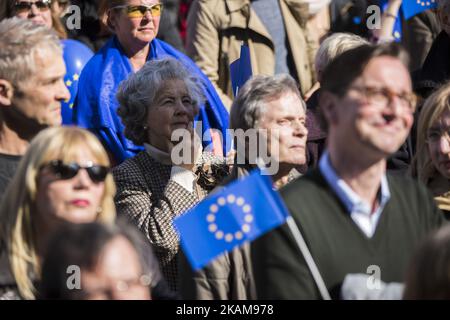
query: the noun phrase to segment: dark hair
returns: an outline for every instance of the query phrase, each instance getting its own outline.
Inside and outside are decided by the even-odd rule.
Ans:
[[[345,52],[332,61],[324,70],[321,83],[322,90],[330,92],[339,96],[344,96],[348,89],[355,79],[362,75],[366,67],[373,58],[387,56],[399,59],[405,66],[407,69],[409,64],[409,57],[407,52],[399,45],[395,43],[386,43],[379,45],[363,45]]]
[[[407,275],[404,294],[404,299],[437,300],[450,299],[450,226],[448,224],[427,238],[418,249],[410,265]]]
[[[162,279],[157,260],[154,256],[152,250],[147,241],[134,227],[124,221],[120,221],[116,226],[110,226],[98,223],[80,224],[73,224],[67,223],[58,230],[51,239],[48,246],[42,269],[42,273],[41,282],[39,286],[39,299],[76,299],[80,298],[80,290],[70,290],[67,286],[67,281],[68,277],[67,268],[72,265],[78,266],[82,270],[92,270],[96,265],[101,252],[110,241],[119,236],[126,238],[133,246],[140,260],[140,264],[142,269],[142,274],[148,275],[151,281],[149,290],[156,286]]]

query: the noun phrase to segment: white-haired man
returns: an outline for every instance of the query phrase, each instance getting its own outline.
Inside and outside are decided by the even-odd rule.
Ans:
[[[58,37],[46,27],[37,25],[30,21],[14,18],[3,20],[0,24],[0,42],[2,46],[0,53],[0,195],[2,195],[14,173],[21,157],[27,149],[30,141],[39,131],[47,127],[61,124],[61,101],[68,99],[70,95],[63,81],[66,70],[62,55],[62,49]]]

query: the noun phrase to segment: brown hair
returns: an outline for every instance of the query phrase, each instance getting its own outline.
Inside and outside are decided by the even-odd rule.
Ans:
[[[323,91],[327,91],[342,97],[345,95],[348,89],[355,79],[357,79],[364,71],[369,62],[376,57],[387,56],[399,59],[408,69],[409,59],[408,53],[399,45],[394,43],[385,43],[387,44],[375,45],[363,45],[345,52],[339,56],[325,68],[321,80],[321,87]]]
[[[430,236],[418,249],[410,265],[407,275],[404,294],[404,299],[411,300],[428,300],[430,299],[435,300],[450,299],[450,226],[447,225],[442,228]]]
[[[128,2],[128,0],[101,0],[99,4],[98,11],[98,15],[101,22],[111,30],[109,31],[113,31],[113,28],[109,22],[109,10],[117,6],[126,5]]]
[[[53,6],[50,7],[52,19],[52,27],[55,31],[60,39],[66,39],[67,37],[67,32],[60,18],[55,11]],[[0,12],[0,20],[3,18],[9,18],[14,16],[14,5],[16,1],[17,0],[6,0],[6,3],[4,4],[4,8],[2,8],[4,12]],[[1,16],[4,15],[4,17]]]

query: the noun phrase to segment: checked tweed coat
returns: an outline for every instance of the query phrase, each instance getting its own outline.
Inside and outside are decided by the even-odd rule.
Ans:
[[[118,213],[127,215],[142,231],[153,246],[156,255],[159,261],[161,269],[171,289],[177,292],[178,288],[178,276],[177,259],[179,248],[179,238],[173,227],[173,219],[195,205],[228,174],[228,168],[225,164],[225,160],[205,152],[197,163],[197,176],[196,187],[192,193],[187,190],[174,181],[170,179],[172,165],[166,161],[163,163],[153,158],[147,151],[143,151],[134,157],[127,160],[113,169],[113,173],[117,187],[115,201]],[[210,176],[201,173],[209,170]]]

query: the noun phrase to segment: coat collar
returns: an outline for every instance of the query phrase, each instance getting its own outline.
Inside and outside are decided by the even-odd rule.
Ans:
[[[243,8],[250,4],[250,0],[225,0],[227,8],[228,8],[229,12],[234,12],[239,11]]]

